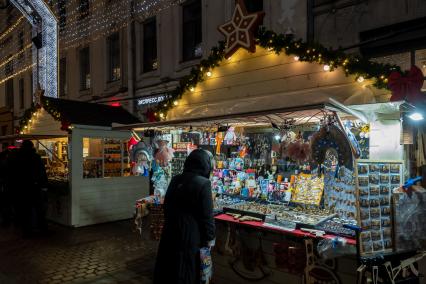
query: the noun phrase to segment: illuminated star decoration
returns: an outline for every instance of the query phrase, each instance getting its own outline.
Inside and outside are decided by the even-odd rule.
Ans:
[[[264,16],[264,12],[260,12],[248,14],[245,6],[243,0],[237,0],[234,12],[231,20],[228,22],[218,27],[218,29],[226,38],[226,42],[225,57],[228,58],[236,51],[241,47],[246,49],[251,52],[255,52],[256,47],[255,42],[254,31],[256,31]]]

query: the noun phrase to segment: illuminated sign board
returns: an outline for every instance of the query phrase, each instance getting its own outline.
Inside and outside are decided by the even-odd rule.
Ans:
[[[146,105],[150,104],[157,103],[164,101],[166,98],[166,96],[165,95],[161,95],[159,96],[143,98],[138,99],[137,104],[139,106]]]

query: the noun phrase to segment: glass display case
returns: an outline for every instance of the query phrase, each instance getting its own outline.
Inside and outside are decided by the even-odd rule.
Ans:
[[[122,139],[104,138],[83,138],[83,178],[105,178],[129,176],[131,172],[131,165],[129,155],[127,149],[127,141]]]

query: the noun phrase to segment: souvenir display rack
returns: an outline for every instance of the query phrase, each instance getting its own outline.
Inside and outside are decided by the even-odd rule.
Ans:
[[[385,161],[357,160],[357,185],[359,193],[359,222],[363,231],[362,231],[360,240],[361,244],[360,246],[362,255],[366,255],[381,252],[392,252],[394,247],[392,237],[392,216],[391,199],[393,190],[398,188],[402,185],[403,169],[403,161]]]

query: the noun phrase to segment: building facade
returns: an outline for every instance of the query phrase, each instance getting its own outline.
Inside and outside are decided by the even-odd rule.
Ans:
[[[197,0],[175,1],[171,4],[153,8],[147,13],[143,8],[146,1],[138,0],[119,1],[101,0],[84,0],[68,1],[50,1],[59,23],[59,97],[70,99],[121,105],[145,120],[146,109],[162,100],[162,96],[177,86],[180,78],[189,73],[191,69],[210,53],[210,49],[224,39],[217,27],[231,18],[235,4],[235,0]],[[349,53],[359,53],[379,61],[397,64],[407,70],[414,63],[426,74],[426,38],[425,27],[426,3],[421,0],[408,1],[392,0],[363,1],[347,0],[244,0],[249,12],[264,11],[263,26],[276,32],[291,34],[295,37],[318,42],[328,47],[342,48]],[[0,55],[2,59],[0,64],[0,105],[5,113],[13,112],[13,120],[1,135],[11,134],[26,108],[31,106],[33,95],[31,69],[21,72],[31,60],[31,47],[20,53],[32,39],[31,28],[24,18],[18,26],[13,25],[23,16],[7,1],[3,1],[0,11],[3,15],[0,25]],[[10,27],[14,31],[5,36]]]

